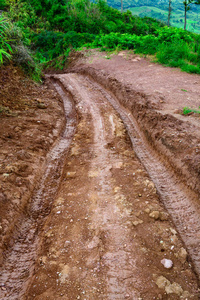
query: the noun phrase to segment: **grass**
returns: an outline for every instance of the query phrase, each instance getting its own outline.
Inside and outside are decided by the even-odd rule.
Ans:
[[[195,113],[200,114],[200,110],[197,109],[193,109],[188,107],[184,107],[183,110],[183,114],[186,115],[190,114],[191,113]],[[200,109],[200,107],[198,108]]]

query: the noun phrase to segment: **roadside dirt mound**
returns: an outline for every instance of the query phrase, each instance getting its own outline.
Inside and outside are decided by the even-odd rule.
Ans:
[[[63,105],[56,93],[48,83],[41,85],[35,83],[25,77],[21,70],[11,65],[0,69],[0,165],[0,231],[1,235],[0,248],[0,264],[6,256],[6,252],[11,248],[13,238],[12,234],[19,224],[21,215],[25,213],[26,206],[33,192],[41,179],[46,162],[45,158],[47,153],[61,132],[64,124]]]

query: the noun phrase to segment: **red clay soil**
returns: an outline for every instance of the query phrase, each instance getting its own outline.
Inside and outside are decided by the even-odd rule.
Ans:
[[[195,276],[193,272],[184,247],[175,229],[170,217],[161,203],[154,184],[139,161],[134,151],[124,126],[119,116],[109,103],[103,94],[84,76],[73,74],[56,76],[73,97],[79,117],[78,127],[71,146],[67,162],[64,168],[62,181],[51,213],[47,219],[41,237],[41,244],[38,255],[35,271],[24,298],[25,299],[144,299],[198,299],[198,294]],[[163,259],[169,259],[174,263],[173,268],[165,269],[162,264]]]
[[[23,213],[32,194],[38,185],[42,175],[46,162],[45,158],[48,151],[62,130],[64,123],[63,105],[56,93],[48,83],[41,85],[33,82],[23,75],[22,71],[13,66],[8,66],[0,68],[0,167],[0,230],[1,234],[0,249],[0,263],[2,263],[7,249],[9,249],[12,243],[12,234],[18,220]]]
[[[194,109],[198,109],[200,105],[200,80],[199,75],[193,75],[182,72],[178,69],[168,68],[152,63],[148,60],[134,55],[128,52],[121,52],[117,55],[112,55],[110,60],[107,55],[101,53],[97,54],[95,50],[90,52],[85,59],[83,67],[79,64],[75,71],[88,75],[113,93],[123,106],[127,107],[133,114],[145,135],[154,148],[164,156],[180,176],[185,179],[185,183],[200,195],[200,114],[190,114],[185,117],[182,113],[184,107],[189,107]]]
[[[87,52],[63,75],[51,75],[42,86],[27,80],[19,70],[11,66],[0,69],[0,160],[0,219],[1,247],[0,298],[7,300],[34,300],[58,299],[107,300],[199,299],[200,258],[200,205],[199,201],[200,189],[200,120],[198,115],[184,116],[180,113],[183,107],[199,108],[200,76],[185,74],[176,69],[166,68],[127,52],[122,52],[107,59],[109,55],[92,50]],[[64,145],[69,148],[62,158],[59,151]],[[168,269],[166,263],[170,264]]]

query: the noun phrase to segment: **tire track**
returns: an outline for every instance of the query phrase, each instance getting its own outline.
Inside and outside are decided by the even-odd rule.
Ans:
[[[192,194],[190,190],[186,186],[181,183],[172,170],[171,170],[163,163],[162,159],[149,145],[144,135],[141,131],[134,117],[126,108],[122,107],[116,98],[115,98],[107,91],[97,83],[88,78],[88,80],[107,100],[119,114],[125,125],[129,134],[134,150],[155,184],[158,192],[166,208],[170,214],[188,250],[199,278],[200,280],[200,208],[198,196],[194,193]]]

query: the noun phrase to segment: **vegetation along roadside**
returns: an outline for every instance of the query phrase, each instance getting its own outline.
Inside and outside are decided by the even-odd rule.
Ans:
[[[84,47],[91,48],[98,48],[102,51],[112,51],[124,49],[132,49],[135,53],[139,53],[143,55],[150,55],[154,61],[168,66],[181,68],[183,71],[200,74],[200,56],[199,35],[179,28],[166,26],[166,24],[151,18],[134,16],[130,11],[121,12],[111,7],[104,1],[100,0],[95,3],[88,0],[70,0],[66,2],[57,0],[50,2],[47,0],[22,0],[18,1],[8,0],[0,0],[0,8],[2,12],[0,19],[0,63],[5,64],[12,60],[14,64],[20,65],[26,73],[34,79],[39,80],[41,73],[41,65],[43,69],[51,67],[63,69],[67,66],[67,59],[69,54],[72,49],[79,50]]]

